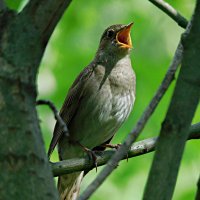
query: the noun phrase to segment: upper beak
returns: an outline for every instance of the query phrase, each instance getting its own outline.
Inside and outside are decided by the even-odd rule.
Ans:
[[[131,28],[133,24],[133,22],[125,26],[117,33],[116,38],[117,42],[121,47],[126,48],[132,48],[132,43],[130,34]]]

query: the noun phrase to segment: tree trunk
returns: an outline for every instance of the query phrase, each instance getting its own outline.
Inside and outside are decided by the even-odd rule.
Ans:
[[[51,170],[45,151],[36,110],[36,99],[37,95],[36,82],[37,71],[47,43],[57,23],[70,2],[70,0],[46,1],[30,0],[21,13],[17,13],[8,9],[2,0],[0,0],[0,163],[0,199],[7,200],[13,199],[18,200],[26,199],[29,200],[33,199],[44,200],[58,199],[58,195],[55,187]]]
[[[1,18],[1,28],[0,42],[1,46],[0,59],[0,137],[0,157],[1,161],[0,169],[1,173],[0,178],[0,187],[1,199],[8,200],[13,199],[17,200],[18,199],[49,199],[58,199],[57,193],[54,185],[50,167],[47,160],[42,139],[35,107],[36,96],[35,73],[33,73],[34,67],[31,69],[27,66],[32,63],[30,54],[37,51],[37,49],[31,49],[31,45],[26,45],[26,39],[29,39],[26,35],[26,29],[24,29],[24,35],[19,29],[27,27],[22,27],[14,12],[6,11]],[[39,59],[36,59],[35,63],[39,64]]]

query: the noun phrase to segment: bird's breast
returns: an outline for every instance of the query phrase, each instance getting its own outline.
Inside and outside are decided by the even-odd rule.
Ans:
[[[71,125],[71,131],[74,131],[73,135],[85,146],[89,148],[92,148],[101,144],[105,142],[111,138],[130,114],[135,99],[134,92],[134,79],[130,75],[126,76],[123,71],[118,73],[114,72],[105,77],[105,73],[93,73],[84,90],[85,92],[79,108],[79,112],[75,117],[74,121],[78,122],[79,126],[75,123]]]

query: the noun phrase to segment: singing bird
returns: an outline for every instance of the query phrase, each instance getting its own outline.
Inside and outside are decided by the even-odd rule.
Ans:
[[[60,112],[60,115],[66,124],[69,130],[69,137],[63,134],[63,130],[58,122],[56,123],[51,143],[49,148],[48,155],[50,155],[58,143],[59,160],[63,160],[83,156],[85,152],[83,149],[88,150],[101,149],[101,146],[109,143],[117,131],[128,117],[132,109],[135,99],[135,95],[136,77],[131,65],[130,52],[132,45],[130,33],[133,23],[126,25],[119,24],[108,27],[104,32],[100,40],[99,47],[93,60],[77,77],[69,90]],[[75,200],[79,192],[80,184],[83,174],[80,172],[60,176],[58,180],[58,188],[61,200]]]

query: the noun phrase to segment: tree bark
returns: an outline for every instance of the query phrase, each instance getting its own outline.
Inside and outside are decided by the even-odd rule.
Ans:
[[[88,158],[88,156],[86,156],[82,158],[74,158],[57,162],[55,163],[51,163],[54,177],[55,176],[57,176],[70,173],[82,171],[89,171],[95,168],[96,167],[93,162],[91,162]],[[140,156],[145,154],[150,153],[155,150],[155,148],[157,141],[157,137],[152,137],[154,138],[150,138],[143,140],[139,141],[133,144],[130,148],[127,154],[122,158],[128,160],[129,159],[133,157]],[[97,158],[96,163],[97,161],[97,166],[100,166],[105,165],[114,154],[114,153],[119,150],[114,149],[110,150],[107,150],[100,153],[100,155],[96,154]],[[200,123],[199,123],[192,125],[190,128],[188,140],[195,139],[200,139]]]
[[[17,200],[26,199],[37,199],[42,200],[58,199],[58,195],[54,185],[52,173],[45,152],[36,110],[36,99],[37,95],[36,88],[36,78],[39,65],[47,43],[57,23],[65,10],[71,1],[69,0],[47,1],[31,0],[22,11],[21,13],[17,13],[8,9],[4,5],[1,0],[0,19],[0,108],[0,172],[0,199],[7,200],[13,199]]]
[[[161,131],[156,148],[156,152],[150,172],[145,191],[143,199],[146,200],[168,200],[172,199],[172,197],[177,177],[179,167],[184,149],[185,143],[187,139],[189,131],[189,127],[198,103],[200,96],[200,64],[199,60],[200,50],[200,0],[198,0],[191,25],[191,29],[188,35],[183,35],[182,40],[184,51],[181,70],[178,79],[172,99],[165,119],[163,123]]]
[[[200,198],[200,176],[197,184],[197,190],[195,200],[199,200]]]

